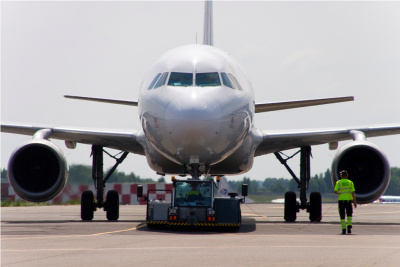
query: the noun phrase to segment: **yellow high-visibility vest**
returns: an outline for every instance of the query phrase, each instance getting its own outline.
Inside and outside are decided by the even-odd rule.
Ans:
[[[339,196],[338,200],[353,200],[352,193],[353,192],[355,191],[354,184],[353,182],[348,179],[340,179],[336,184],[334,190],[339,192]]]

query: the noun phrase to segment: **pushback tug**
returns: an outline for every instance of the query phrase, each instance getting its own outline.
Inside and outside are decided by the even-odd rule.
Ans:
[[[242,194],[243,198],[239,197],[237,193],[228,193],[229,197],[214,197],[215,193],[214,188],[217,187],[213,180],[205,180],[191,179],[179,180],[172,176],[173,190],[148,189],[147,196],[143,196],[143,186],[139,185],[137,192],[138,198],[147,200],[146,219],[146,223],[149,228],[165,225],[170,226],[218,227],[238,229],[241,224],[241,211],[240,204],[245,202],[244,201],[248,191],[248,184],[242,184]],[[162,191],[167,194],[171,195],[170,200],[150,199],[150,194],[158,193],[156,191]],[[217,180],[219,185],[219,176]]]

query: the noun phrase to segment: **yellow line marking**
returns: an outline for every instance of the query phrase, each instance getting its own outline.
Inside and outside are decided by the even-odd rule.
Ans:
[[[90,234],[90,236],[95,236],[102,235],[111,234],[124,232],[136,230],[138,228],[136,227],[134,228],[126,229],[113,231],[109,232],[95,233],[97,234]]]
[[[132,228],[126,229],[113,231],[107,232],[96,233],[92,234],[76,235],[61,235],[41,236],[32,236],[26,237],[6,238],[2,238],[2,240],[14,240],[33,239],[46,239],[61,238],[65,238],[82,237],[97,236],[111,234],[124,232],[133,231],[141,228],[147,225],[142,225]]]

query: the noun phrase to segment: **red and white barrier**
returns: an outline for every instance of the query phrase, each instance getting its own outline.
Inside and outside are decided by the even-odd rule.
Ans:
[[[124,183],[120,184],[116,183],[111,183],[106,185],[105,192],[105,197],[108,190],[116,190],[119,194],[121,204],[139,205],[145,205],[147,201],[141,200],[139,203],[137,200],[137,188],[138,184],[132,184]],[[93,191],[95,195],[96,191],[94,185],[67,185],[61,193],[57,197],[50,201],[47,202],[51,204],[58,203],[65,203],[72,200],[80,199],[83,191],[88,190]],[[171,201],[172,189],[172,184],[158,183],[154,184],[143,184],[143,195],[146,196],[149,189],[149,199],[156,199],[160,200]],[[22,199],[16,195],[10,184],[6,183],[1,183],[1,199],[3,200],[7,199],[16,200]],[[152,191],[156,189],[165,191]]]

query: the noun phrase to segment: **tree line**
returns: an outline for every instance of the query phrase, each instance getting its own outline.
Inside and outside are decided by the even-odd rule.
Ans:
[[[75,184],[93,184],[92,171],[92,167],[87,165],[74,164],[69,166],[69,172],[68,183]],[[116,170],[111,176],[106,183],[154,183],[154,180],[149,178],[142,178],[132,172],[127,174],[124,172],[120,172]],[[108,171],[104,171],[104,177],[105,177]]]
[[[249,194],[260,194],[265,193],[278,194],[283,194],[287,191],[298,191],[297,183],[293,179],[277,178],[267,178],[263,181],[255,180],[245,177],[239,181],[230,181],[228,176],[228,182],[233,192],[239,192],[243,183],[248,184]],[[93,183],[91,166],[75,164],[69,167],[69,176],[68,183],[73,184],[86,184],[88,185]],[[332,193],[333,189],[330,171],[326,170],[325,172],[310,178],[308,192]],[[128,174],[116,170],[111,176],[107,182],[112,183],[144,183],[165,182],[165,177],[160,176],[156,182],[150,178],[142,178],[136,175],[132,172]],[[400,195],[400,168],[392,167],[391,170],[391,179],[388,187],[384,195]],[[1,177],[3,178],[7,177],[7,169],[1,169]],[[107,172],[103,175],[105,176]]]
[[[242,181],[229,181],[229,185],[230,185],[233,191],[240,191],[241,184],[244,183],[248,184],[248,189],[250,194],[268,193],[275,194],[279,193],[283,194],[287,191],[298,191],[298,185],[294,179],[276,178],[267,178],[263,181],[252,180],[248,177],[244,177]],[[333,188],[331,180],[331,174],[329,168],[325,172],[318,175],[314,175],[309,182],[308,192],[321,192],[322,194],[329,193],[333,193]],[[387,189],[383,195],[396,195],[400,196],[400,168],[392,167],[391,170],[391,177],[390,182]]]
[[[92,171],[92,167],[88,165],[73,164],[69,166],[68,179],[68,184],[75,184],[88,185],[93,184]],[[154,183],[155,181],[149,178],[142,178],[136,175],[132,172],[128,174],[123,173],[125,172],[120,172],[116,170],[107,181],[109,183]],[[7,170],[2,168],[1,173],[1,177],[6,179],[7,175]],[[108,172],[104,171],[104,178]],[[161,182],[165,181],[159,179],[160,183]]]

